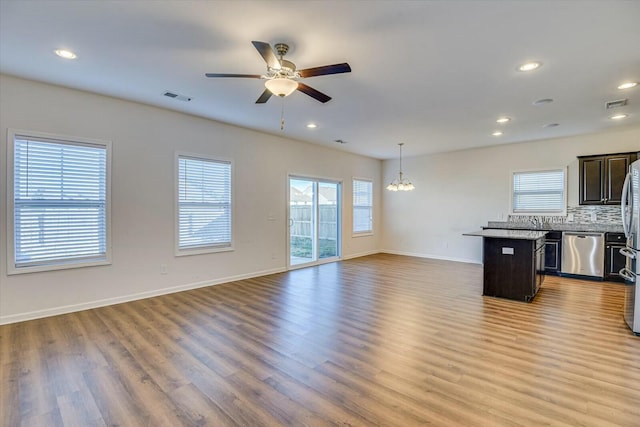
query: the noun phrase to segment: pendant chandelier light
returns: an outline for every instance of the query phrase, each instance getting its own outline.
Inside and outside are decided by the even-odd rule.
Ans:
[[[386,188],[387,190],[392,191],[410,191],[415,189],[415,186],[408,179],[403,176],[402,167],[402,147],[405,143],[399,143],[400,151],[400,161],[399,174],[398,178],[394,179]]]

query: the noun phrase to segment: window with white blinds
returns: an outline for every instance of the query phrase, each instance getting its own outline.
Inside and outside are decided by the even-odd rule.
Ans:
[[[184,155],[178,155],[177,210],[178,214],[177,225],[177,252],[181,254],[209,252],[219,250],[229,250],[232,245],[232,215],[231,162],[222,160]]]
[[[103,264],[110,262],[108,238],[109,234],[108,195],[110,143],[78,141],[38,136],[39,134],[21,134],[10,130],[12,171],[10,198],[10,224],[13,228],[10,237],[10,272],[14,273]]]
[[[518,172],[513,172],[512,191],[512,209],[513,213],[564,213],[566,210],[566,181],[564,169],[553,170]]]
[[[368,180],[354,179],[353,182],[353,234],[366,233],[372,233],[373,229],[372,218],[373,209],[372,198],[372,182]]]

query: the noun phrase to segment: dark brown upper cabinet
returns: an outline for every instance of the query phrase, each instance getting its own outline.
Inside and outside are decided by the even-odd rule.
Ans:
[[[579,205],[619,205],[621,201],[623,183],[630,164],[637,159],[637,153],[626,153],[586,156],[578,156],[579,162],[579,171],[580,175],[579,184],[580,193],[579,200]]]

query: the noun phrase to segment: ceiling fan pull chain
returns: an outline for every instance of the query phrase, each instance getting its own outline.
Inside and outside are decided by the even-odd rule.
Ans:
[[[281,112],[281,124],[280,128],[282,132],[284,129],[284,125],[285,121],[284,116],[284,97],[281,97],[282,101]]]

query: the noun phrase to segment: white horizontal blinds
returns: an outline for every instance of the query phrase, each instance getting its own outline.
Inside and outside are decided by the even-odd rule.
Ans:
[[[32,138],[17,135],[14,139],[14,222],[15,268],[72,262],[106,260],[107,247],[107,146]]]
[[[513,212],[531,212],[550,213],[563,212],[565,208],[565,181],[564,170],[549,170],[551,171],[518,172],[513,174]]]
[[[353,179],[353,233],[363,233],[372,231],[372,182],[364,180],[357,180]]]
[[[231,162],[179,156],[178,201],[178,243],[179,249],[187,249],[207,247],[231,247]]]

